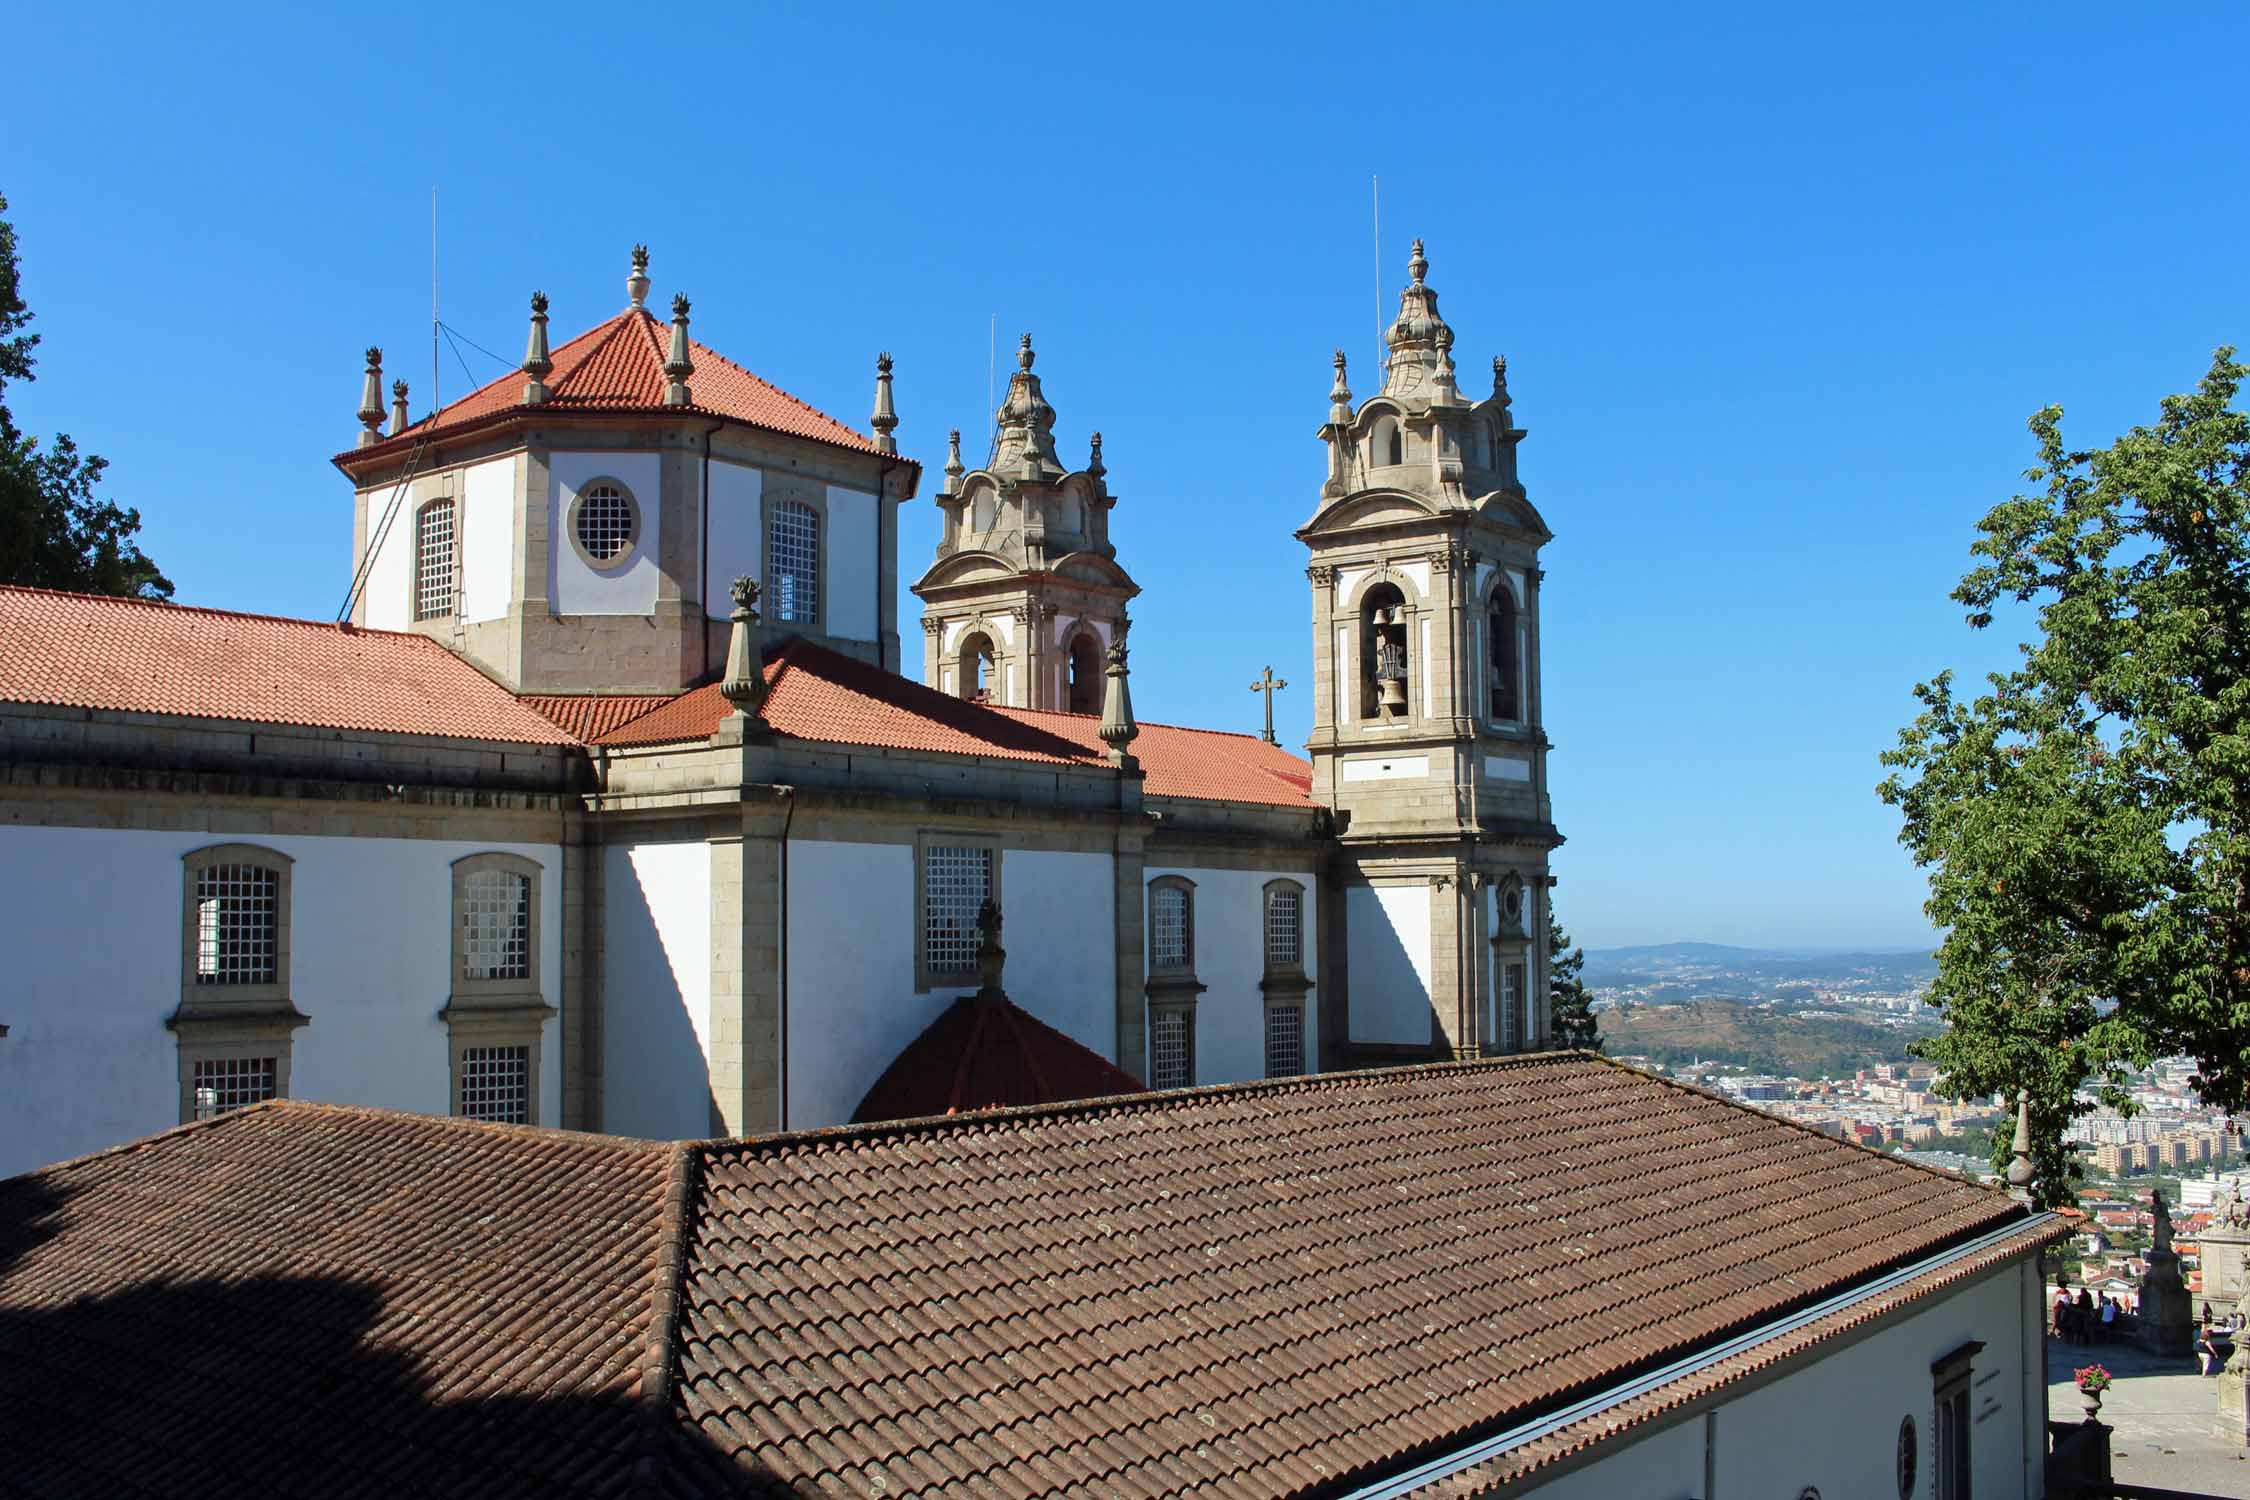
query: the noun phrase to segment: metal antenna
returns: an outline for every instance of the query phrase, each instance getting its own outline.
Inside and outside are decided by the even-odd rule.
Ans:
[[[440,346],[438,223],[438,190],[434,184],[431,195],[432,257],[432,352],[433,370],[430,389],[431,410],[433,414],[440,409],[439,382],[441,369]]]
[[[1375,323],[1377,335],[1376,365],[1380,373],[1386,353],[1383,343],[1383,279],[1380,232],[1380,199],[1379,174],[1371,174],[1373,197],[1373,221],[1374,279],[1376,314]]]
[[[996,312],[991,315],[988,331],[988,395],[986,411],[991,432],[997,432],[998,428],[996,409],[996,338],[997,316]]]

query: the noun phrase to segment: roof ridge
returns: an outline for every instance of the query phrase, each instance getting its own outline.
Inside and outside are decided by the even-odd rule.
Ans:
[[[797,406],[810,415],[832,423],[867,441],[873,441],[870,436],[838,418],[814,406],[802,398],[770,381],[719,351],[704,344],[690,335],[692,349],[708,355],[714,361],[759,384],[777,396]]]
[[[689,1253],[690,1229],[702,1183],[701,1158],[692,1142],[669,1143],[671,1157],[659,1211],[647,1339],[641,1364],[639,1402],[642,1431],[642,1452],[633,1469],[632,1494],[654,1497],[663,1494],[664,1455],[672,1432],[675,1374],[680,1354],[679,1322]]]
[[[254,620],[353,635],[372,635],[437,643],[419,632],[360,626],[337,621],[329,621],[212,606],[37,586],[0,583],[0,594],[30,595],[219,617]]]
[[[1286,755],[1295,755],[1273,742],[1267,742],[1259,732],[1237,731],[1135,718],[1140,729],[1157,728],[1169,729],[1190,733],[1214,735],[1261,743],[1273,743],[1275,749]],[[1103,716],[1098,712],[1081,713],[1069,710],[998,705],[992,706],[1008,713],[1034,714],[1077,719],[1098,719]]]

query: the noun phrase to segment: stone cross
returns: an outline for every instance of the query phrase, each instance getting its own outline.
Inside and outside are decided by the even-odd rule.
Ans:
[[[1262,737],[1267,743],[1277,744],[1273,721],[1273,695],[1276,691],[1284,689],[1288,686],[1285,680],[1274,678],[1270,665],[1264,668],[1261,680],[1250,683],[1250,691],[1264,693],[1264,731]]]

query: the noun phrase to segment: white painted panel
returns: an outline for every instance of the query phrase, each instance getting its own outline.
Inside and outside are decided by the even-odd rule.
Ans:
[[[609,846],[604,852],[603,1066],[604,1128],[613,1133],[670,1139],[707,1136],[713,1129],[709,1082],[711,845],[696,841]]]
[[[556,612],[566,615],[639,615],[653,613],[659,580],[661,458],[649,453],[559,451],[551,454],[548,504],[549,546],[549,595]],[[617,480],[634,496],[639,512],[640,534],[632,551],[598,572],[587,564],[575,546],[570,527],[572,505],[579,491],[603,476]]]
[[[1531,766],[1528,760],[1521,757],[1501,755],[1488,755],[1485,760],[1486,775],[1493,779],[1525,782],[1531,781]]]
[[[1335,694],[1334,724],[1340,726],[1350,721],[1347,695],[1353,672],[1349,654],[1349,627],[1339,627],[1337,631],[1333,667]]]
[[[1005,905],[1006,989],[1012,1001],[1103,1057],[1116,1059],[1115,909],[1114,860],[1110,854],[1008,850],[1003,857],[1002,899]]]
[[[221,829],[207,832],[24,828],[0,829],[0,938],[12,960],[0,1013],[11,1033],[0,1045],[0,1177],[179,1124],[177,1037],[162,1024],[180,1003],[184,854],[217,842],[249,842],[292,857],[291,999],[311,1020],[293,1035],[291,1093],[296,1097],[442,1113],[450,1108],[448,1033],[438,1014],[450,994],[452,861],[485,850],[518,854],[543,864],[540,963],[548,1001],[559,1004],[561,929],[559,859],[553,846],[269,835]],[[560,1118],[560,1027],[551,1021],[543,1043],[540,1118]]]
[[[1338,569],[1335,587],[1335,597],[1340,601],[1349,601],[1354,591],[1362,581],[1372,575],[1373,569],[1366,567],[1347,567]]]
[[[1524,607],[1526,583],[1525,573],[1519,569],[1508,569],[1506,575],[1516,606],[1520,610]]]
[[[469,623],[506,618],[516,594],[518,458],[514,455],[469,466],[462,472],[460,549],[461,567],[461,617]]]
[[[712,618],[727,618],[733,609],[729,589],[734,578],[746,576],[763,581],[762,474],[757,469],[714,459],[710,465],[708,578],[710,596],[706,601],[706,614]]]
[[[1434,621],[1430,616],[1424,615],[1421,621],[1420,658],[1421,668],[1421,696],[1418,708],[1421,716],[1430,717],[1437,711],[1432,693],[1433,673],[1433,654],[1432,650]]]
[[[1702,1485],[1704,1453],[1703,1422],[1700,1414],[1653,1431],[1593,1463],[1527,1492],[1544,1500],[1684,1500],[1698,1500],[1705,1494]]]
[[[395,486],[385,486],[366,493],[367,531],[366,544],[376,549],[362,588],[362,624],[372,629],[404,630],[411,626],[413,501]],[[382,532],[383,514],[394,498],[399,502],[387,533]]]
[[[1425,1044],[1432,1037],[1430,923],[1430,891],[1427,885],[1348,887],[1345,905],[1348,951],[1348,1036],[1356,1042]]]
[[[1147,869],[1147,879],[1178,875],[1194,882],[1195,966],[1197,979],[1206,986],[1196,1008],[1196,1083],[1203,1086],[1265,1077],[1263,978],[1265,886],[1272,880],[1287,878],[1303,887],[1302,926],[1306,975],[1317,983],[1317,877],[1310,870],[1278,868],[1261,871],[1226,870],[1177,866]],[[1307,1068],[1316,1034],[1317,989],[1306,996]]]
[[[1410,581],[1416,592],[1427,598],[1430,586],[1430,566],[1424,561],[1402,561],[1392,563],[1393,571]]]
[[[1014,623],[1011,613],[1006,610],[998,610],[985,617],[985,623],[997,636],[997,644],[1004,646],[1013,647],[1016,635]]]
[[[831,635],[860,640],[874,640],[878,634],[877,593],[880,570],[878,553],[877,502],[875,495],[831,484],[827,488],[829,534],[826,547],[827,593],[824,628]]]
[[[1424,779],[1429,775],[1430,765],[1428,756],[1398,756],[1394,757],[1352,757],[1341,762],[1341,780],[1346,783],[1415,779]]]

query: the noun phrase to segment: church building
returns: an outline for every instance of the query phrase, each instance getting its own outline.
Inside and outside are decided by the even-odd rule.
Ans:
[[[923,474],[898,448],[892,360],[880,356],[868,432],[828,417],[694,339],[685,295],[653,311],[646,251],[635,250],[623,309],[557,345],[534,293],[522,368],[414,422],[407,389],[367,350],[355,443],[333,460],[350,485],[353,545],[333,623],[0,587],[0,863],[16,966],[0,1002],[0,1176],[276,1096],[673,1139],[814,1128],[911,1109],[1036,1102],[1076,1090],[1163,1089],[1543,1047],[1550,816],[1540,709],[1538,552],[1550,534],[1520,485],[1504,362],[1485,397],[1463,395],[1418,241],[1377,391],[1355,406],[1341,353],[1296,534],[1308,551],[1317,702],[1307,759],[1245,734],[1139,722],[1131,710],[1129,605],[1156,609],[1109,538],[1113,493],[1097,430],[1070,437],[1023,341],[983,464],[968,469],[955,431],[936,495],[943,537],[911,588],[923,605],[919,661],[901,653],[899,521]]]

